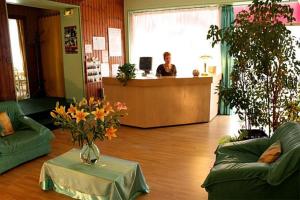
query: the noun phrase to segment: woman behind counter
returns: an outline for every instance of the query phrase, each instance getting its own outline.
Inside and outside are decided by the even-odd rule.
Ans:
[[[165,63],[166,64],[163,64],[159,65],[156,71],[156,76],[176,76],[177,74],[176,66],[172,64],[171,63],[171,53],[167,52],[166,51],[163,55]]]

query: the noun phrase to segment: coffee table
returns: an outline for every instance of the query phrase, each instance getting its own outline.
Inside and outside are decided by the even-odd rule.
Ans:
[[[142,193],[149,193],[149,188],[144,177],[139,163],[102,155],[99,161],[94,165],[87,165],[82,163],[79,157],[79,149],[73,149],[53,159],[47,161],[43,164],[40,175],[40,185],[43,190],[53,190],[57,192],[71,197],[75,199],[94,200],[132,200]]]

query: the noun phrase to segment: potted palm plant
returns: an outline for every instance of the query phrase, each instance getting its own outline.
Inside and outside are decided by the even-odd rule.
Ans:
[[[244,10],[238,13],[234,21],[231,26],[221,29],[217,25],[212,25],[209,30],[207,38],[212,40],[212,47],[218,43],[228,44],[229,49],[229,53],[233,58],[234,62],[233,69],[230,76],[231,84],[228,88],[221,84],[219,90],[220,96],[231,108],[235,108],[236,112],[245,123],[244,128],[249,132],[255,128],[268,130],[269,137],[276,128],[287,119],[284,115],[289,103],[297,98],[299,83],[300,62],[296,60],[296,50],[299,46],[299,42],[292,36],[290,31],[286,28],[286,24],[292,23],[295,19],[293,16],[293,10],[289,5],[281,4],[281,0],[253,0],[252,4],[248,5],[248,10]]]

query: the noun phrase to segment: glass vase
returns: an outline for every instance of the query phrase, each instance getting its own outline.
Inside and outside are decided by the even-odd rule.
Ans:
[[[81,159],[83,163],[91,165],[97,163],[100,157],[100,152],[97,146],[93,143],[89,144],[84,144],[80,152],[80,159]]]

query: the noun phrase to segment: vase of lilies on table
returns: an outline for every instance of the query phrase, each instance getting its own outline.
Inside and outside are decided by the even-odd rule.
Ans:
[[[88,100],[84,98],[78,103],[75,98],[68,108],[64,106],[57,103],[55,108],[50,114],[54,120],[54,124],[70,132],[72,136],[73,143],[77,143],[81,149],[80,154],[80,158],[83,163],[90,164],[95,164],[99,160],[100,156],[100,152],[98,148],[95,144],[95,141],[99,139],[99,140],[103,141],[105,139],[111,140],[116,137],[117,137],[116,133],[120,125],[120,118],[124,117],[127,113],[127,108],[125,104],[120,102],[113,104],[105,100],[102,100],[92,97]]]

